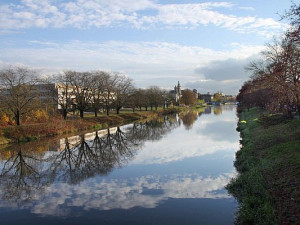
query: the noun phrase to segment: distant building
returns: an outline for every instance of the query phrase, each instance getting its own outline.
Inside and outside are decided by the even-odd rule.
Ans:
[[[54,83],[51,83],[47,84],[39,84],[35,85],[35,90],[41,104],[44,105],[53,106],[54,109],[61,109],[61,104],[65,103],[66,99],[67,99],[66,95],[68,95],[69,100],[70,102],[71,100],[74,105],[76,103],[76,99],[74,95],[73,94],[73,87],[71,86],[70,85],[67,89],[64,84]]]
[[[182,96],[182,92],[180,83],[179,82],[178,80],[178,85],[176,86],[175,84],[174,90],[171,90],[170,93],[171,93],[173,98],[174,98],[176,103],[179,103]]]
[[[195,100],[199,99],[198,98],[198,93],[197,89],[193,89],[193,92]]]
[[[211,103],[213,99],[213,94],[212,96],[209,92],[206,94],[198,94],[198,98],[201,100],[204,100],[205,103]]]
[[[61,109],[61,105],[62,101],[66,101],[64,96],[66,95],[66,90],[69,97],[70,95],[70,100],[75,103],[75,97],[72,93],[74,89],[70,86],[69,88],[64,88],[66,87],[62,84],[54,83],[50,83],[48,84],[38,84],[23,86],[21,90],[25,92],[29,92],[26,97],[40,104],[41,107],[50,108],[55,109],[53,110]],[[5,96],[10,96],[11,94],[11,89],[6,89],[1,91],[1,93]]]

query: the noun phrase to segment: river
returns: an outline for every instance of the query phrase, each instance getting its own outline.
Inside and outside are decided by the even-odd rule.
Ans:
[[[1,224],[44,224],[171,224],[210,224],[233,224],[237,205],[235,199],[229,195],[224,187],[236,173],[233,164],[235,153],[239,148],[239,136],[235,129],[237,120],[234,106],[225,105],[218,107],[209,107],[184,113],[160,118],[154,121],[143,121],[136,123],[71,137],[60,139],[55,139],[10,146],[0,150],[0,218]]]

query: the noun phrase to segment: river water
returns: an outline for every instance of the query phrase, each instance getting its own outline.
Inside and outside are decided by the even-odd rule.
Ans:
[[[184,113],[160,118],[154,121],[142,121],[137,123],[61,139],[54,139],[11,146],[0,150],[0,224],[136,224],[210,224],[233,224],[237,205],[236,201],[228,194],[224,187],[236,174],[233,164],[235,153],[239,147],[239,136],[235,129],[237,121],[235,113],[235,107],[226,105],[219,107],[209,107]]]

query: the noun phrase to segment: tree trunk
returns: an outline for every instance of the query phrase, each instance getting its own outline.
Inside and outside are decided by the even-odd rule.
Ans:
[[[94,113],[95,117],[99,116],[98,115],[98,110],[96,109],[95,108]]]
[[[65,109],[63,109],[63,117],[65,121],[67,118],[67,110]]]
[[[106,109],[106,114],[109,115],[109,106],[107,106]]]
[[[142,107],[140,105],[139,107],[140,111],[142,111]]]
[[[16,125],[18,125],[19,127],[20,123],[20,113],[18,109],[16,115],[15,113],[15,117]]]
[[[150,109],[151,107],[151,112],[153,110],[153,106],[151,104]]]
[[[83,118],[84,116],[84,112],[81,108],[80,110],[80,118]]]
[[[117,114],[119,114],[121,107],[117,107],[116,110]]]
[[[148,107],[146,105],[145,107],[146,111],[148,111]]]

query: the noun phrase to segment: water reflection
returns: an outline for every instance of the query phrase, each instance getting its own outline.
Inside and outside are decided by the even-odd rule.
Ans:
[[[174,175],[170,177],[156,176],[143,176],[136,179],[112,179],[97,181],[99,180],[87,180],[77,186],[64,183],[59,183],[47,188],[47,196],[37,196],[38,201],[32,202],[30,206],[33,213],[47,215],[61,215],[61,208],[67,209],[71,206],[82,207],[86,210],[89,209],[108,210],[115,209],[130,209],[135,207],[154,208],[159,204],[169,198],[177,199],[190,198],[196,199],[200,198],[219,199],[230,198],[225,192],[217,193],[221,189],[229,182],[230,175],[213,178],[203,178],[195,174],[189,174],[187,175]],[[67,214],[70,212],[66,211],[63,213]]]
[[[178,126],[178,121],[174,117],[166,117],[153,121],[142,122],[120,128],[118,127],[63,139],[54,145],[50,146],[46,144],[44,150],[41,143],[33,143],[22,145],[16,145],[2,150],[2,158],[8,158],[1,162],[0,186],[3,194],[2,199],[17,201],[31,199],[33,194],[55,181],[60,181],[75,184],[95,175],[105,175],[115,168],[125,165],[133,158],[137,150],[142,147],[145,140],[158,140],[162,138],[164,134]]]
[[[2,170],[0,175],[2,199],[9,200],[30,199],[32,195],[49,183],[51,178],[51,174],[46,174],[42,167],[43,160],[38,155],[33,152],[28,153],[30,152],[20,149],[16,151],[10,151],[8,159],[2,164]]]
[[[85,212],[91,209],[104,210],[120,209],[127,210],[137,207],[148,208],[154,208],[159,206],[170,199],[230,199],[224,187],[234,175],[234,170],[232,164],[234,153],[238,148],[238,136],[235,132],[235,118],[230,110],[222,110],[219,117],[212,116],[216,109],[209,107],[175,116],[163,117],[156,120],[140,122],[133,124],[61,139],[57,141],[32,143],[11,146],[0,151],[1,160],[0,167],[0,207],[8,207],[12,209],[29,209],[31,213],[43,215],[68,216],[74,216],[73,207],[78,207]],[[218,166],[213,166],[217,162]]]
[[[184,126],[185,126],[186,130],[188,130],[192,128],[193,123],[197,120],[198,116],[201,113],[197,110],[193,110],[195,111],[189,111],[182,114],[181,118]],[[201,111],[202,113],[202,110]]]

